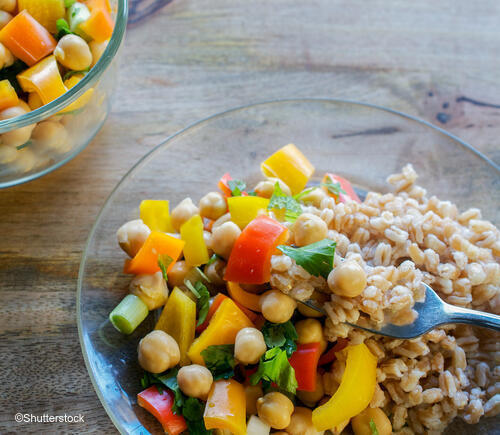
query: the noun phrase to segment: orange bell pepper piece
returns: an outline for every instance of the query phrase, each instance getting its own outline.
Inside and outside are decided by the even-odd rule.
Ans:
[[[188,427],[183,416],[174,414],[172,409],[174,402],[174,394],[168,390],[164,389],[161,394],[160,394],[156,385],[153,385],[137,395],[137,404],[152,414],[161,424],[165,432],[171,435],[178,435],[185,431]]]
[[[341,192],[337,195],[329,191],[326,186],[322,186],[322,189],[330,196],[334,197],[337,203],[341,202],[344,203],[348,201],[347,197],[350,198],[356,202],[361,203],[360,199],[354,190],[350,182],[344,178],[334,174],[330,173],[326,173],[322,179],[322,183],[332,182],[340,184],[341,189],[345,191],[345,193]]]
[[[47,104],[64,94],[67,90],[63,83],[57,64],[55,57],[51,55],[30,68],[18,74],[17,77],[18,83],[25,92],[36,92],[42,100],[43,104]]]
[[[0,111],[7,108],[12,107],[18,104],[19,100],[18,96],[15,90],[12,86],[9,80],[5,79],[0,81]]]
[[[56,46],[56,42],[48,30],[37,21],[24,9],[18,14],[0,30],[0,40],[12,53],[16,57],[20,59],[29,66],[33,66],[43,58],[53,52]]]
[[[174,237],[160,232],[152,231],[134,258],[125,260],[124,273],[129,274],[153,274],[159,271],[158,259],[159,255],[167,255],[171,257],[172,261],[167,268],[167,273],[172,268],[182,252],[185,242]]]
[[[43,26],[52,33],[56,33],[57,29],[56,24],[57,20],[64,17],[66,12],[64,0],[18,0],[18,11],[27,10],[33,18],[34,18]]]
[[[230,344],[234,344],[237,333],[242,329],[246,327],[253,327],[253,324],[237,305],[230,299],[228,298],[223,300],[210,321],[208,326],[196,340],[192,344],[188,352],[188,356],[192,362],[196,364],[205,365],[201,352],[211,345]]]
[[[277,151],[261,164],[261,170],[265,176],[278,178],[288,185],[293,195],[301,192],[314,172],[314,167],[295,145],[289,144]]]
[[[267,216],[261,215],[248,224],[242,232],[236,241],[233,248],[228,261],[224,278],[227,281],[249,284],[262,284],[269,281],[271,268],[271,257],[274,253],[278,245],[284,243],[288,236],[288,229],[283,225]]]
[[[261,299],[261,295],[256,294],[245,291],[238,283],[232,282],[227,282],[227,287],[229,295],[237,302],[249,309],[255,311],[260,312],[261,310],[260,303]]]
[[[244,387],[232,378],[227,380],[220,380],[213,383],[211,388],[205,408],[204,417],[205,427],[208,429],[226,429],[234,435],[246,435],[246,399]]]
[[[114,27],[114,22],[111,16],[111,10],[109,2],[106,0],[90,0],[85,2],[91,13],[90,19],[80,24],[80,28],[84,33],[97,42],[102,42],[110,38],[112,35]]]

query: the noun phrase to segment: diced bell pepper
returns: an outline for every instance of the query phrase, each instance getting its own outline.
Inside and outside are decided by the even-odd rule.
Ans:
[[[12,107],[17,105],[19,101],[18,95],[8,79],[0,80],[0,110],[3,110],[7,108]]]
[[[203,224],[202,218],[198,215],[194,215],[180,227],[180,231],[181,239],[185,241],[185,245],[183,251],[185,260],[188,265],[196,267],[207,263],[209,260],[208,250],[204,239]]]
[[[227,198],[228,208],[231,216],[231,220],[241,228],[239,229],[244,229],[247,225],[261,213],[266,214],[269,203],[269,199],[256,196],[236,196]]]
[[[169,200],[143,200],[140,205],[140,219],[149,227],[151,231],[157,231],[171,233],[175,232],[171,224],[169,209]]]
[[[34,18],[51,33],[56,33],[57,29],[56,24],[57,20],[63,18],[66,12],[64,0],[18,0],[18,11],[27,10],[32,17]]]

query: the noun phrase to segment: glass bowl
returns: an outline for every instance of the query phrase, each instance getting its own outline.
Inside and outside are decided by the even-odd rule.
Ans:
[[[60,97],[46,105],[18,117],[0,121],[0,188],[8,187],[35,179],[52,171],[72,159],[88,145],[102,126],[110,110],[111,104],[111,96],[114,90],[118,70],[117,53],[124,37],[127,21],[127,0],[111,0],[112,12],[115,22],[114,32],[103,54],[97,63],[83,79]],[[1,145],[2,135],[22,128],[35,131],[29,140],[23,144]],[[45,130],[48,134],[37,134],[35,128],[41,121],[54,121],[60,125],[50,124],[54,128]]]
[[[170,137],[141,159],[124,177],[111,194],[99,214],[91,231],[80,267],[77,295],[77,310],[79,334],[86,365],[100,400],[119,431],[123,433],[163,433],[161,426],[145,411],[136,404],[136,395],[141,389],[139,380],[142,373],[138,365],[136,351],[138,340],[153,328],[155,318],[151,314],[131,336],[124,336],[114,330],[108,320],[108,314],[126,294],[130,278],[122,274],[124,255],[117,244],[115,234],[120,225],[139,216],[138,207],[142,199],[169,199],[172,205],[189,195],[196,203],[205,192],[216,189],[218,178],[229,170],[233,177],[252,183],[261,178],[259,163],[276,149],[291,142],[295,143],[315,165],[317,175],[330,170],[348,178],[357,186],[366,190],[387,191],[386,176],[399,170],[410,161],[420,175],[419,182],[431,194],[454,201],[462,210],[474,206],[482,208],[484,217],[498,224],[500,199],[500,169],[470,146],[431,124],[394,111],[375,106],[340,100],[289,100],[264,103],[231,110],[199,122]],[[453,427],[461,433],[487,433],[498,420],[486,419],[472,428],[458,421]]]

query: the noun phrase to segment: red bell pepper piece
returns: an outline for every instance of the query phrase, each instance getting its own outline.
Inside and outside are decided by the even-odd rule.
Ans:
[[[336,357],[336,353],[344,349],[349,344],[349,340],[346,338],[339,338],[334,346],[320,357],[319,362],[318,364],[321,366],[329,363],[334,361]]]
[[[285,242],[288,236],[288,229],[283,225],[265,215],[261,215],[249,223],[244,229],[236,241],[233,248],[228,261],[224,278],[227,281],[233,281],[238,283],[251,284],[262,284],[270,281],[271,263],[271,257],[275,251],[277,246]]]
[[[210,305],[205,321],[196,328],[196,333],[200,334],[200,333],[204,331],[208,325],[211,319],[222,302],[229,297],[221,293],[220,292],[213,300]],[[239,302],[232,300],[244,313],[252,322],[257,319],[258,315],[252,311],[238,303]]]
[[[341,203],[347,202],[347,198],[350,198],[356,202],[361,203],[360,199],[354,190],[350,182],[344,178],[338,175],[330,173],[326,173],[322,181],[324,183],[330,181],[330,178],[333,183],[339,183],[341,188],[346,192],[344,193],[340,192],[338,196],[334,195],[325,187],[322,188],[331,196],[333,196],[336,198],[336,202],[343,202]]]
[[[320,345],[319,341],[314,343],[300,344],[297,345],[297,350],[293,353],[289,359],[289,363],[294,369],[296,378],[298,385],[297,390],[315,392],[318,362],[320,355]]]
[[[138,405],[142,407],[152,414],[162,425],[163,429],[170,435],[179,435],[187,429],[187,425],[184,418],[180,415],[173,414],[172,408],[174,401],[174,397],[173,393],[167,390],[163,390],[161,395],[158,391],[157,386],[153,385],[140,393],[137,396]]]

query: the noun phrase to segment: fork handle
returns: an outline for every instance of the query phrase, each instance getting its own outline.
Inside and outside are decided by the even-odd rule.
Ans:
[[[500,331],[500,316],[484,312],[453,306],[447,304],[448,317],[447,322],[452,323],[473,324],[471,325],[479,326],[495,330]]]

